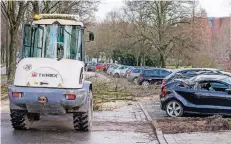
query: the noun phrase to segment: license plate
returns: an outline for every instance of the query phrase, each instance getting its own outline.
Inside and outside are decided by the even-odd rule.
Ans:
[[[48,99],[46,98],[48,97],[42,96],[38,98],[38,102],[43,104],[46,103],[47,103]]]

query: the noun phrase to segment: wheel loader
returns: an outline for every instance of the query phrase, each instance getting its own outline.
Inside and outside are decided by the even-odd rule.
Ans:
[[[22,46],[20,50],[20,58],[16,70],[13,84],[8,89],[8,95],[10,103],[10,115],[13,128],[17,130],[28,129],[31,127],[31,122],[39,120],[41,115],[62,115],[73,114],[73,126],[76,131],[89,131],[92,126],[93,102],[92,87],[92,83],[85,80],[85,68],[84,70],[85,62],[85,41],[89,42],[94,40],[94,33],[86,31],[88,40],[84,40],[86,36],[85,31],[85,27],[83,23],[79,21],[79,17],[77,15],[55,14],[40,14],[35,16],[33,22],[30,24],[24,24],[22,32]]]

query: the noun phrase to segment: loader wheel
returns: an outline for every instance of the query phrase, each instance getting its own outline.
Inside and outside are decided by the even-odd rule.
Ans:
[[[93,103],[91,98],[90,103],[90,104],[88,108],[88,112],[79,112],[73,113],[73,119],[74,129],[77,131],[90,131],[92,126],[93,109]],[[91,91],[90,94],[92,95]]]
[[[16,110],[10,110],[11,115],[10,113],[11,118],[12,126],[15,130],[25,130],[29,129],[29,119],[26,111]]]

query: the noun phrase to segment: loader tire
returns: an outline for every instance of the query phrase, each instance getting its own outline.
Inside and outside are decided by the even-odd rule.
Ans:
[[[93,108],[93,105],[92,100],[91,98],[90,103],[88,108],[88,112],[77,112],[73,113],[73,122],[74,128],[76,131],[80,131],[85,132],[90,131],[92,126]],[[90,94],[92,94],[91,92]]]
[[[16,130],[25,130],[29,129],[29,120],[27,114],[27,112],[26,111],[18,110],[10,110],[10,114],[12,125],[12,127]]]

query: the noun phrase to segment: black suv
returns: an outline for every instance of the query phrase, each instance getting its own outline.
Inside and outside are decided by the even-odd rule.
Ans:
[[[146,69],[141,72],[138,76],[137,80],[139,85],[141,85],[145,87],[147,87],[151,84],[161,84],[162,80],[167,76],[172,73],[172,71],[168,69],[165,69],[155,68],[153,69]]]

